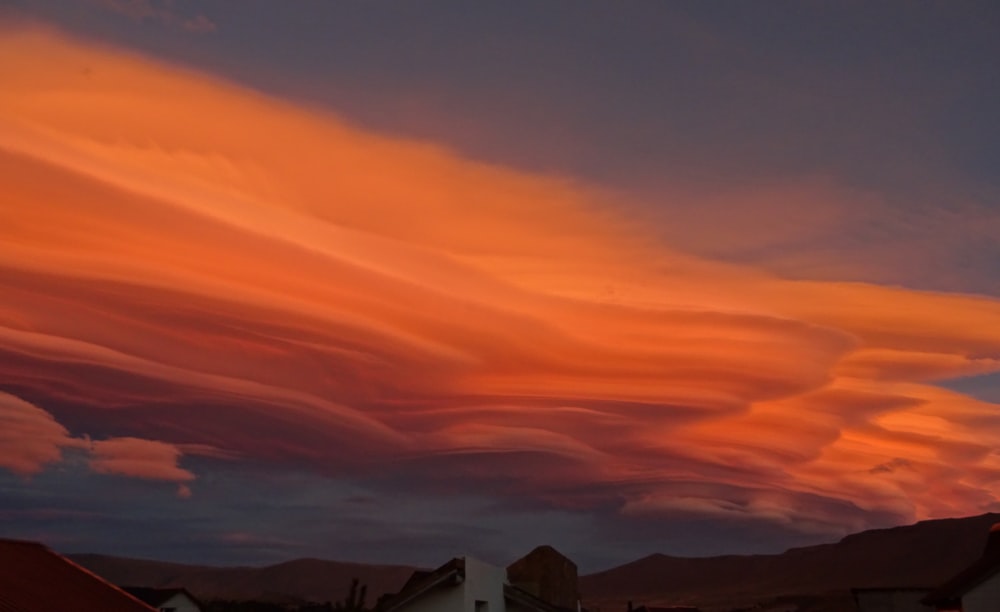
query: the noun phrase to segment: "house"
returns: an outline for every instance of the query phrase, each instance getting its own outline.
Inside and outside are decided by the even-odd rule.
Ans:
[[[470,557],[455,558],[432,571],[416,571],[398,593],[381,597],[376,608],[377,612],[579,612],[576,565],[550,547],[539,547],[506,569],[489,564]]]
[[[981,557],[951,579],[924,598],[923,602],[939,612],[994,612],[1000,609],[1000,522],[991,527],[986,546]]]
[[[932,589],[917,587],[898,587],[896,588],[855,588],[851,590],[852,595],[859,612],[935,612],[935,608],[922,602],[931,593]]]
[[[0,539],[0,609],[4,612],[156,612],[156,610],[122,590],[39,543],[18,540]]]
[[[166,588],[132,587],[126,586],[121,589],[161,612],[203,612],[200,603],[184,588]]]

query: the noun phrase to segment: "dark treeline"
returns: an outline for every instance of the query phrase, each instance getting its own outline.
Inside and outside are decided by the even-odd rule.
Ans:
[[[346,610],[330,602],[320,603],[285,604],[259,601],[211,600],[203,603],[203,612],[339,612]],[[356,608],[357,612],[361,612],[363,608]]]
[[[367,590],[367,585],[359,585],[359,580],[353,579],[348,594],[343,601],[319,603],[285,604],[257,601],[215,600],[204,602],[204,612],[367,612],[365,605]]]

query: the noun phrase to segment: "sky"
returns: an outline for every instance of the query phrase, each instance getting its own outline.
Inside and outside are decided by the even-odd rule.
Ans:
[[[547,542],[593,572],[656,552],[691,556],[777,552],[862,530],[1000,510],[1000,79],[1000,8],[994,2],[423,2],[116,0],[9,0],[0,9],[0,481],[0,535],[39,540],[63,552],[93,552],[194,563],[259,565],[303,557],[434,566],[463,553],[504,564]]]

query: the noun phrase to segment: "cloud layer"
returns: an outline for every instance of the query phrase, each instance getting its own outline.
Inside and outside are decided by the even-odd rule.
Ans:
[[[3,426],[0,436],[0,466],[19,476],[30,477],[41,472],[48,466],[63,461],[63,449],[80,449],[90,454],[88,468],[97,473],[179,483],[178,494],[182,497],[190,496],[190,490],[185,483],[194,479],[194,474],[176,465],[184,452],[170,443],[136,438],[111,438],[93,441],[74,437],[47,412],[10,394],[0,392],[0,422]],[[195,447],[192,454],[206,454]]]
[[[999,407],[935,385],[951,378],[1000,371],[1000,300],[977,296],[913,291],[870,284],[780,279],[756,269],[685,255],[619,214],[609,193],[564,179],[526,174],[466,160],[433,145],[366,133],[322,112],[274,100],[208,77],[36,31],[4,33],[0,46],[0,182],[6,186],[0,209],[0,415],[27,433],[3,445],[0,465],[19,474],[37,473],[85,435],[93,436],[92,470],[174,482],[197,498],[197,474],[177,464],[185,450],[438,493],[486,492],[504,501],[582,512],[611,508],[621,517],[716,517],[825,533],[900,521],[997,509],[1000,435]]]

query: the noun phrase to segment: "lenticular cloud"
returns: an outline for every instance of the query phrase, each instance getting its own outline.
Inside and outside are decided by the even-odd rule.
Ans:
[[[430,490],[443,478],[499,496],[535,500],[576,511],[613,502],[623,515],[720,516],[816,528],[859,527],[875,515],[911,519],[979,511],[995,506],[1000,428],[997,406],[940,388],[934,381],[1000,370],[1000,302],[975,296],[924,293],[874,285],[778,279],[757,270],[691,257],[655,240],[615,211],[601,191],[564,179],[531,175],[470,161],[430,144],[365,133],[329,116],[201,75],[35,30],[0,37],[0,180],[5,186],[0,212],[0,376],[3,417],[22,433],[5,437],[0,466],[20,474],[37,474],[86,434],[94,438],[90,467],[99,472],[164,480],[197,490],[197,474],[179,464],[183,448],[206,448],[218,455],[363,479],[399,469]],[[55,419],[72,414],[72,433]]]

